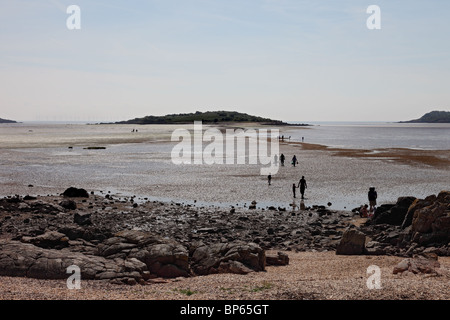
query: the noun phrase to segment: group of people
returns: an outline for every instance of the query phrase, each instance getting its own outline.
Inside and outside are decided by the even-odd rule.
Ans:
[[[361,217],[370,218],[375,214],[377,202],[377,193],[374,187],[370,187],[368,194],[369,205],[365,204],[366,205],[361,206],[359,213]],[[296,189],[300,189],[301,199],[304,199],[305,190],[307,189],[307,185],[306,180],[304,176],[302,177],[297,185],[294,183],[292,186],[293,197],[296,198]],[[282,152],[279,157],[280,162],[283,167],[286,160],[285,156]],[[298,163],[298,158],[294,155],[291,161],[291,165],[295,167]],[[272,178],[270,174],[268,177],[268,184],[271,185],[271,180]],[[277,164],[278,157],[275,154],[275,164]]]
[[[296,198],[296,189],[299,188],[300,190],[301,198],[304,199],[304,194],[307,187],[306,181],[304,176],[302,176],[297,186],[294,182],[293,187],[293,197]],[[298,164],[298,160],[296,156],[297,155],[294,155],[291,161],[291,163],[294,167]],[[279,158],[280,160],[281,166],[284,166],[285,160],[285,155],[282,153]],[[272,179],[271,175],[268,175],[268,184],[271,185],[271,179]],[[277,164],[278,157],[275,154],[275,164]]]
[[[281,166],[284,166],[285,162],[285,156],[282,152],[282,154],[280,154],[279,158]],[[298,160],[295,154],[292,158],[291,163],[294,167],[298,164]],[[278,156],[276,155],[274,156],[275,164],[278,164]]]
[[[369,190],[368,195],[369,205],[366,204],[360,208],[360,217],[367,218],[372,218],[375,213],[376,209],[377,201],[377,193],[375,189],[375,187],[370,187]]]

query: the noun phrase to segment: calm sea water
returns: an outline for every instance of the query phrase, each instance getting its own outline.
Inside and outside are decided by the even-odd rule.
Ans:
[[[289,130],[284,134],[291,137],[291,141],[301,141],[304,136],[304,142],[325,145],[333,147],[365,149],[384,148],[402,148],[432,150],[450,150],[450,124],[427,124],[405,123],[359,122],[312,122],[312,126],[304,130]]]

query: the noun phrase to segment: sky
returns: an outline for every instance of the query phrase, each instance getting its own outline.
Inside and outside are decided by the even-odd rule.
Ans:
[[[415,119],[432,110],[450,110],[449,78],[450,74],[450,1],[446,0],[369,0],[310,0],[145,0],[129,1],[107,0],[0,0],[0,117],[20,121],[114,121],[146,116],[213,110],[230,110],[286,121],[397,121]],[[380,29],[369,29],[366,22],[373,15],[366,10],[371,4],[380,7]],[[74,17],[66,10],[71,4],[80,7],[79,29],[69,29],[66,22]]]

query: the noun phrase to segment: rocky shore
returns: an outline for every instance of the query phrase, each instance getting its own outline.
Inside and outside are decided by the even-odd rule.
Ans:
[[[193,277],[201,275],[230,273],[247,274],[266,270],[266,266],[289,265],[289,252],[335,252],[339,255],[396,256],[407,258],[432,255],[435,262],[438,256],[450,256],[450,192],[444,191],[421,200],[410,197],[399,198],[395,204],[380,206],[374,218],[367,221],[356,212],[331,210],[323,206],[308,207],[303,210],[269,207],[262,209],[205,207],[182,203],[151,201],[134,197],[120,198],[108,193],[90,193],[83,189],[70,188],[60,195],[36,196],[12,196],[0,199],[0,275],[45,279],[68,279],[67,268],[72,265],[79,266],[82,279],[105,280],[113,283],[140,284],[154,283],[166,278]],[[403,262],[404,271],[413,270],[410,262]],[[428,272],[435,270],[432,263]]]

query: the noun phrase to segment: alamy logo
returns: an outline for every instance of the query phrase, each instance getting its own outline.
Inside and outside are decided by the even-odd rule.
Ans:
[[[370,265],[367,269],[367,274],[371,274],[368,278],[366,282],[367,288],[371,290],[374,289],[381,289],[381,270],[378,266],[374,265]]]
[[[371,5],[367,8],[366,13],[371,14],[368,18],[366,22],[367,28],[370,30],[378,29],[377,30],[381,29],[381,10],[379,6],[377,5]]]
[[[66,280],[67,288],[71,290],[76,289],[80,289],[81,287],[81,272],[80,268],[76,265],[72,265],[68,267],[67,266],[66,273],[71,274],[73,274]]]
[[[66,13],[71,15],[67,18],[66,23],[66,25],[69,30],[77,30],[81,29],[81,10],[79,6],[75,5],[71,5],[67,7]]]
[[[194,121],[193,134],[187,129],[176,129],[172,134],[171,140],[180,142],[172,149],[171,156],[172,162],[177,165],[184,164],[192,164],[196,165],[203,164],[209,165],[216,164],[250,164],[261,165],[260,175],[272,175],[277,173],[279,168],[278,164],[274,159],[279,153],[279,129],[271,129],[270,132],[266,129],[226,129],[225,134],[217,128],[209,128],[203,131],[202,121]]]

